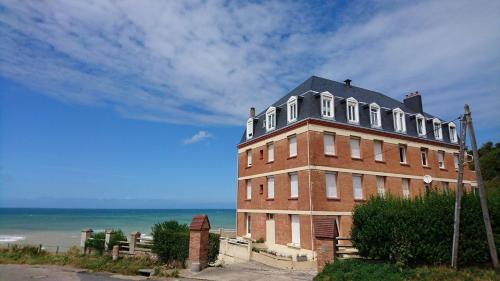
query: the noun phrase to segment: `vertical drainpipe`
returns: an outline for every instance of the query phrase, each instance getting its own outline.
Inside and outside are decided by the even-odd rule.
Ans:
[[[311,176],[310,155],[310,140],[309,136],[310,130],[310,123],[308,120],[307,127],[307,158],[308,164],[307,162],[308,170],[308,181],[309,193],[310,213],[310,227],[311,241],[312,257],[314,261],[315,259],[314,243],[313,224],[313,210],[311,180]]]

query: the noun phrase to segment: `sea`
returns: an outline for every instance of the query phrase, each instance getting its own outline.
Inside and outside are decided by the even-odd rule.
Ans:
[[[204,214],[208,215],[212,230],[220,228],[229,229],[235,229],[236,210],[232,209],[42,209],[20,208],[0,208],[0,247],[5,247],[14,244],[22,244],[41,245],[45,249],[51,251],[57,250],[63,251],[75,245],[79,245],[81,230],[90,228],[95,232],[100,232],[109,229],[121,229],[126,234],[137,231],[147,235],[151,233],[151,227],[156,223],[171,220],[175,220],[183,224],[189,224],[193,216],[197,214]]]

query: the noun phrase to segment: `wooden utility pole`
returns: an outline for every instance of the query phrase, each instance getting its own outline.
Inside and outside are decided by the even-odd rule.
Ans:
[[[479,157],[478,151],[472,120],[471,114],[467,103],[464,107],[465,111],[465,118],[467,118],[467,126],[470,132],[470,139],[472,148],[475,167],[475,171],[477,184],[479,189],[479,194],[482,213],[486,231],[488,245],[491,258],[494,269],[499,269],[498,255],[497,254],[490,221],[489,213],[487,205],[486,194],[480,168]]]
[[[458,174],[456,194],[455,208],[454,221],[454,229],[452,251],[452,258],[451,265],[453,268],[457,268],[458,255],[459,237],[460,220],[461,208],[461,202],[463,191],[464,160],[465,148],[465,144],[467,124],[467,120],[464,115],[461,120],[460,133],[460,146],[458,160]]]

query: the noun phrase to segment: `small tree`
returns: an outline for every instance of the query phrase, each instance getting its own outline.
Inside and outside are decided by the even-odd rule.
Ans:
[[[157,254],[160,262],[165,263],[180,263],[183,267],[188,257],[189,249],[189,227],[185,224],[180,224],[176,221],[167,221],[155,224],[152,228],[153,242],[152,251]]]

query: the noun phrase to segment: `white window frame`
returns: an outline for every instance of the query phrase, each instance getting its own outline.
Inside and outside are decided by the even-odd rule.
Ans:
[[[442,124],[440,120],[436,118],[434,118],[433,121],[433,126],[434,136],[436,140],[441,140],[443,139],[442,128]],[[436,126],[437,125],[439,126]]]
[[[383,141],[379,140],[375,140],[373,141],[374,149],[374,160],[379,161],[384,161],[383,158]],[[377,149],[377,143],[380,147],[380,151],[378,154]]]
[[[299,215],[290,215],[291,229],[292,242],[291,244],[296,247],[300,247],[300,219]]]
[[[376,176],[376,178],[377,192],[378,196],[383,197],[381,198],[385,197],[385,182],[386,178],[383,176]]]
[[[437,151],[438,157],[437,156],[438,161],[438,165],[440,169],[445,169],[445,151],[439,150]]]
[[[330,93],[327,91],[321,93],[320,97],[321,103],[321,117],[329,119],[333,119],[335,115],[334,112],[334,96]]]
[[[406,157],[407,151],[407,147],[404,145],[400,144],[398,148],[398,149],[400,164],[407,164],[407,155]],[[403,154],[401,154],[401,149],[403,149]]]
[[[381,128],[381,110],[379,105],[375,103],[371,103],[369,107],[370,123],[371,127],[374,128]],[[374,109],[376,110],[375,114],[376,114],[375,121],[374,119],[372,115],[372,109]],[[376,121],[376,124],[373,122]]]
[[[458,141],[458,137],[457,134],[456,126],[453,122],[449,122],[448,125],[449,132],[450,142],[455,143],[459,142]],[[452,129],[453,127],[453,131],[452,133]]]
[[[253,153],[252,149],[248,149],[246,152],[247,160],[247,167],[251,167],[253,163]]]
[[[272,131],[272,130],[276,129],[276,108],[272,106],[268,108],[268,109],[266,112],[266,132]]]
[[[429,164],[428,149],[426,148],[421,148],[421,162],[422,166],[427,167],[429,166]],[[424,157],[425,159],[425,164],[424,161]]]
[[[253,126],[254,118],[249,118],[247,122],[246,135],[247,140],[252,138],[253,136]]]
[[[270,199],[274,199],[275,193],[274,187],[275,185],[275,180],[274,176],[268,176],[267,179],[267,198]]]
[[[289,147],[289,157],[296,157],[297,155],[297,139],[296,135],[292,135],[287,138],[288,139]]]
[[[251,180],[246,180],[246,185],[245,189],[246,195],[246,200],[251,200],[252,198],[252,185]]]
[[[268,156],[267,154],[268,160],[266,161],[270,162],[273,162],[274,160],[274,142],[270,142],[267,144]]]
[[[297,121],[298,115],[298,100],[297,96],[292,96],[288,99],[287,104],[287,122],[290,123]]]
[[[325,175],[325,183],[326,197],[329,198],[334,198],[334,199],[338,198],[337,181],[337,174],[334,172],[326,172]],[[330,182],[330,186],[329,184]]]
[[[323,136],[324,146],[324,154],[327,155],[335,155],[336,152],[335,147],[335,134],[328,132],[324,132]],[[331,150],[328,146],[327,139],[330,138],[331,138]]]
[[[298,175],[297,173],[291,173],[289,174],[290,188],[290,198],[298,198],[299,194],[299,190]]]
[[[393,121],[394,131],[402,133],[406,133],[406,120],[404,111],[403,111],[399,108],[395,108],[393,111]]]
[[[361,157],[361,138],[357,137],[351,137],[350,140],[350,146],[351,158],[358,159],[362,158]],[[353,142],[356,143],[357,143],[357,151],[354,149]],[[357,152],[357,154],[355,153]]]
[[[454,160],[454,164],[455,170],[458,170],[459,166],[459,155],[455,153],[453,154]]]
[[[418,136],[422,137],[426,137],[427,133],[426,130],[426,120],[424,116],[420,114],[417,114],[415,118],[417,132]],[[422,122],[422,126],[420,127],[418,122],[418,120],[421,120]],[[419,131],[419,126],[420,128],[420,132]]]
[[[402,194],[404,199],[408,199],[410,194],[410,179],[406,178],[402,178]]]
[[[361,174],[352,174],[352,182],[353,194],[353,198],[356,200],[363,200],[364,196],[363,195],[363,179]],[[359,178],[359,183],[360,185],[358,190],[357,187],[355,184],[355,178]]]
[[[359,124],[359,104],[357,100],[355,98],[351,97],[346,100],[346,113],[347,121],[350,123],[355,124]],[[353,119],[349,118],[351,114],[350,113],[350,107],[354,108],[353,109],[353,113],[351,117],[355,117]]]

